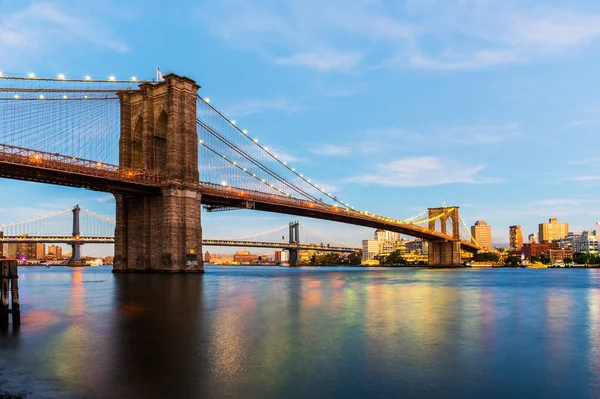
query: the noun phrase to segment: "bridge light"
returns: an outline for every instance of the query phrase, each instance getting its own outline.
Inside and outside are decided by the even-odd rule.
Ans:
[[[256,174],[252,174],[253,177],[256,177]]]
[[[236,123],[236,121],[234,120],[232,120],[230,121],[232,125],[235,125]]]
[[[295,168],[291,168],[292,171],[295,172]]]
[[[261,182],[265,183],[265,179],[261,179]]]
[[[277,159],[279,157],[277,155],[273,155],[275,156],[273,157]]]
[[[264,150],[268,152],[269,150],[269,148],[268,147],[264,147]]]
[[[58,75],[58,79],[60,80],[64,80],[65,79],[65,75],[61,73],[61,74]]]
[[[287,165],[287,162],[284,161],[283,164],[286,165]]]
[[[245,168],[243,168],[243,171],[246,172],[248,170]]]
[[[86,96],[84,96],[85,99],[89,99],[88,98],[87,94]]]
[[[310,183],[312,181],[309,179],[307,179],[307,182]]]
[[[137,81],[137,79],[134,75],[132,78],[131,76],[131,81],[135,81],[133,82]]]
[[[258,143],[258,139],[256,137],[253,141],[256,143]]]
[[[39,99],[44,99],[44,97],[45,96],[41,95],[40,94]]]
[[[227,182],[226,181],[222,181],[221,185],[222,184],[224,186],[228,185],[227,184]]]
[[[68,98],[67,95],[63,95],[63,99],[67,99]]]
[[[234,164],[232,165],[237,166],[237,163],[235,162],[232,163]]]
[[[207,103],[210,103],[210,98],[206,97],[208,98],[206,98],[203,100]]]
[[[0,77],[4,75],[3,74],[0,70]]]
[[[299,174],[300,177],[303,177],[303,174]]]
[[[29,73],[28,76],[30,78],[35,78],[35,74],[33,73]]]
[[[199,144],[203,144],[203,140],[199,140],[198,142]]]
[[[92,79],[91,78],[89,75],[87,77],[86,75],[84,79],[88,81]]]
[[[97,162],[97,166],[102,166],[102,163],[101,162]]]
[[[17,94],[15,94],[14,97],[15,99],[19,99],[19,95]]]
[[[115,81],[115,76],[109,76],[109,81]]]
[[[241,131],[245,134],[249,133],[246,131],[248,130],[246,130]]]

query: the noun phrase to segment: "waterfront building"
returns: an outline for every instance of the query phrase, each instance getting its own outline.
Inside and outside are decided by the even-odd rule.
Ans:
[[[47,255],[49,256],[53,255],[56,259],[62,259],[62,247],[58,245],[50,245],[48,246]]]
[[[534,257],[540,258],[544,257],[549,250],[555,250],[560,249],[557,243],[529,243],[523,245],[523,249],[522,249],[525,259],[529,259],[533,256]]]
[[[550,218],[548,223],[542,223],[538,225],[539,229],[538,233],[538,237],[539,243],[552,243],[554,239],[561,238],[567,236],[569,231],[569,227],[568,223],[559,223],[557,218]]]
[[[211,259],[211,255],[208,250],[207,252],[206,250],[204,257],[204,262],[209,263],[210,263]]]
[[[581,233],[577,233],[569,232],[565,237],[559,238],[552,240],[553,243],[557,244],[559,248],[564,249],[570,249],[575,252],[577,252],[577,247]]]
[[[253,255],[247,250],[241,250],[239,251],[238,251],[234,254],[233,259],[234,263],[244,264],[245,263],[255,263],[259,260],[259,256],[257,255]]]
[[[523,245],[523,235],[521,227],[522,226],[516,225],[509,227],[509,245],[510,249],[515,251],[519,251],[522,249]]]
[[[594,255],[598,255],[598,239],[595,230],[594,232],[584,231],[578,238],[576,247],[575,252],[580,253],[585,253],[589,255],[593,254]]]
[[[375,240],[363,240],[362,243],[362,259],[365,260],[375,260],[379,253],[379,241]]]
[[[377,229],[374,234],[374,239],[378,241],[395,241],[399,240],[400,234],[395,232],[388,231],[380,229]]]
[[[471,234],[476,243],[481,247],[490,251],[493,249],[492,244],[491,226],[490,226],[484,221],[476,221],[475,225],[471,226]]]
[[[413,252],[422,255],[427,255],[428,253],[428,245],[427,241],[420,239],[416,239],[411,241],[406,242],[406,243],[405,247],[407,252]]]
[[[573,257],[573,253],[571,249],[549,249],[545,256],[550,260],[550,264],[560,264],[564,263],[563,261],[568,258],[572,259]]]
[[[40,260],[44,259],[46,254],[46,248],[45,244],[41,243],[34,244],[35,246],[35,259]]]

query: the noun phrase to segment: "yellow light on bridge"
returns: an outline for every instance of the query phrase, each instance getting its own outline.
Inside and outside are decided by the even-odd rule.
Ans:
[[[199,140],[198,142],[199,144],[203,144],[203,140]]]
[[[45,96],[41,95],[40,94],[39,99],[44,99],[44,97]]]
[[[208,98],[206,98],[203,100],[207,103],[210,103],[210,98],[206,97]]]
[[[89,75],[87,77],[86,75],[84,79],[88,81],[92,79],[91,78]]]
[[[63,95],[63,99],[67,99],[68,98],[67,95]]]
[[[224,186],[228,185],[227,184],[227,182],[226,181],[222,181],[221,185],[222,184]]]
[[[137,79],[134,75],[132,78],[131,76],[131,81],[135,81],[133,82],[137,81]]]
[[[29,73],[28,76],[30,78],[35,78],[35,74],[33,73]]]
[[[109,76],[109,80],[112,81],[116,80],[115,79],[115,76]]]
[[[3,74],[0,70],[0,77],[4,75]]]
[[[268,147],[264,147],[264,149],[265,151],[269,152],[269,148]]]
[[[63,74],[59,74],[58,77],[59,80],[63,80],[65,79],[65,75]]]
[[[236,121],[235,120],[231,120],[231,124],[234,125],[236,124]]]
[[[249,132],[246,130],[241,131],[245,134],[246,134]]]
[[[19,99],[19,95],[15,94],[14,97],[15,99]]]

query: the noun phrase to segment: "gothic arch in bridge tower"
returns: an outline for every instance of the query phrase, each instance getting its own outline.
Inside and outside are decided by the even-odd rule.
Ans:
[[[166,170],[166,165],[167,143],[166,139],[168,126],[168,116],[164,108],[160,112],[155,125],[153,140],[154,156],[154,163],[150,169],[161,172]]]
[[[434,230],[440,232],[442,232],[442,223],[440,219],[436,219],[434,223]]]
[[[143,116],[140,115],[137,120],[132,137],[132,149],[131,153],[132,157],[131,162],[131,167],[135,169],[144,169],[143,156],[143,143],[144,123]]]
[[[448,216],[444,222],[445,226],[445,232],[450,235],[453,235],[454,227],[454,223],[452,215]]]

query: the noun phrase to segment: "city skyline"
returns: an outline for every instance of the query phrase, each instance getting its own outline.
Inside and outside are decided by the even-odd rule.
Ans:
[[[600,7],[590,2],[574,2],[559,9],[556,2],[508,2],[496,13],[483,1],[475,11],[450,0],[435,13],[433,1],[396,9],[386,2],[368,5],[355,0],[337,10],[333,25],[329,7],[307,2],[299,6],[315,17],[308,24],[300,14],[289,13],[289,3],[254,6],[236,0],[225,17],[220,6],[204,2],[182,21],[157,7],[122,5],[107,1],[92,5],[69,1],[33,2],[6,5],[0,29],[11,40],[0,40],[0,69],[3,73],[82,76],[154,78],[155,65],[190,76],[202,86],[201,92],[287,161],[356,208],[404,219],[443,202],[459,206],[468,225],[483,219],[492,227],[492,242],[507,246],[509,225],[521,224],[524,234],[535,233],[540,222],[555,217],[569,222],[572,231],[591,230],[600,216],[593,191],[600,183],[600,161],[593,146],[581,146],[567,152],[555,142],[574,134],[580,142],[593,142],[598,126],[596,90],[593,84],[600,74],[594,67],[600,33],[595,27],[600,17]],[[75,203],[84,203],[91,211],[113,217],[114,201],[110,195],[76,189],[2,180],[8,194],[0,212],[1,222],[17,221],[62,209]],[[206,237],[239,236],[288,222],[289,216],[238,211],[228,214],[201,214]],[[310,220],[311,225],[352,244],[372,235],[371,229]],[[490,22],[492,36],[484,37],[472,28],[461,38],[455,25],[438,19],[444,11],[462,21],[478,17]],[[165,33],[149,39],[131,27],[139,21],[166,23]],[[510,41],[510,35],[521,31],[526,22],[530,33],[520,45]],[[579,26],[578,34],[561,35],[571,26]],[[434,24],[448,38],[444,42],[433,30]],[[551,168],[537,168],[545,159],[552,159]],[[348,40],[342,45],[336,38],[346,32]],[[363,24],[348,23],[361,14]],[[404,44],[395,47],[390,44],[391,37]],[[317,32],[323,44],[314,47]],[[509,26],[505,37],[499,26]],[[199,52],[189,52],[193,41]],[[566,11],[569,18],[560,18],[560,11]],[[253,18],[262,22],[259,27],[252,24]],[[307,42],[296,38],[302,32]]]

